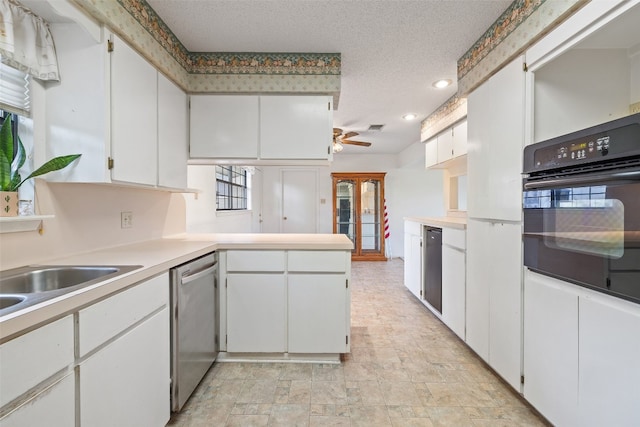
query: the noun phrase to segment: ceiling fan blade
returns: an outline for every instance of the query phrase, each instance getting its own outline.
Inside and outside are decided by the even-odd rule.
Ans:
[[[371,142],[354,141],[352,140],[343,139],[341,142],[343,144],[348,144],[352,145],[363,146],[367,147],[371,146]]]
[[[339,128],[333,128],[333,133],[334,137],[338,136],[342,134],[343,130]]]
[[[349,138],[359,135],[357,132],[349,132],[343,135],[343,139],[348,138]]]

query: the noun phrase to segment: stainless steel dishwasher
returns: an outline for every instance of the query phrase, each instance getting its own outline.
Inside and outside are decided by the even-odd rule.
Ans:
[[[172,411],[176,412],[180,410],[215,360],[218,353],[218,307],[217,260],[216,254],[212,253],[193,260],[187,263],[171,269],[171,403]]]

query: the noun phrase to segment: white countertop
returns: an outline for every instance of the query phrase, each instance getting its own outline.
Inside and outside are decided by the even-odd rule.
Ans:
[[[404,221],[410,221],[419,223],[430,226],[450,228],[457,229],[466,229],[467,221],[467,217],[404,217]]]
[[[27,308],[0,317],[0,343],[8,339],[68,314],[146,279],[167,271],[171,268],[216,250],[242,249],[249,250],[351,250],[353,245],[346,235],[338,234],[184,234],[166,238],[93,251],[52,260],[42,264],[53,265],[142,265],[139,269],[69,293]]]

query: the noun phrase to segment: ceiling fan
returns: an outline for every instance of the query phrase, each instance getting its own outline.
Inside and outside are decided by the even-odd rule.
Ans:
[[[370,142],[366,142],[350,140],[348,139],[358,135],[358,132],[350,132],[344,133],[342,129],[338,128],[333,128],[333,152],[337,153],[343,150],[343,145],[353,145],[369,147],[372,144]]]

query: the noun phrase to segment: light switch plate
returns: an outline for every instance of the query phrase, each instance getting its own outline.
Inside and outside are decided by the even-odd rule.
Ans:
[[[132,227],[133,217],[133,213],[131,212],[121,212],[121,228],[130,228]]]

